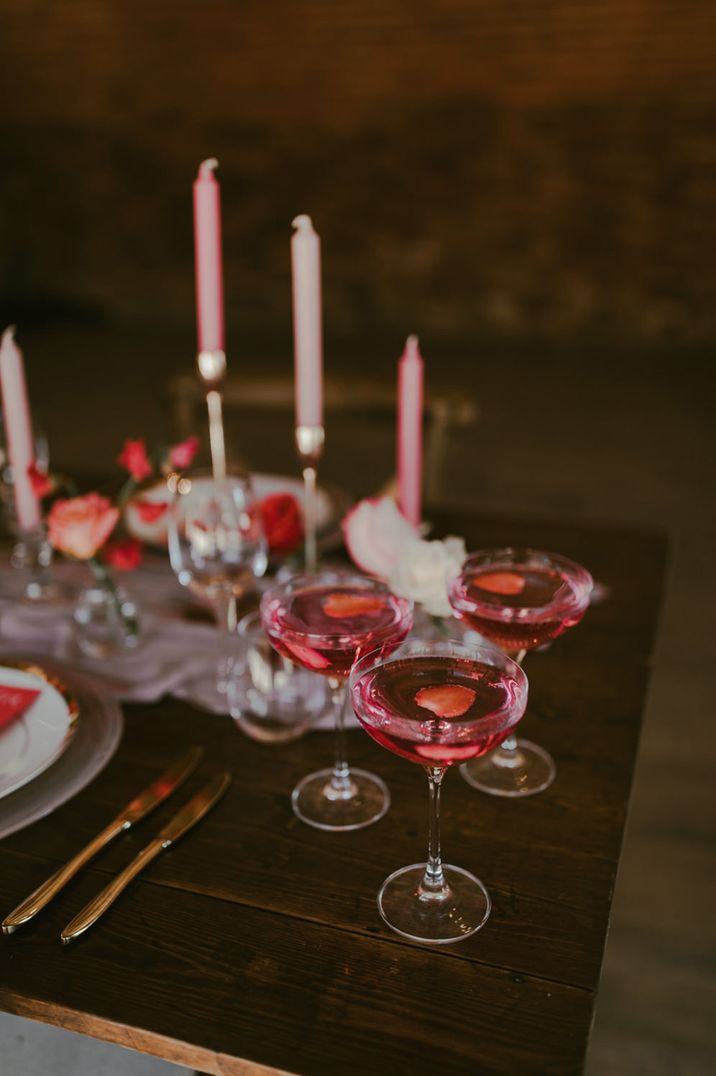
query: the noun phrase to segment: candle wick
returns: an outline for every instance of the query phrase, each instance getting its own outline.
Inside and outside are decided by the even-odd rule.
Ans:
[[[300,214],[293,219],[292,224],[299,234],[312,234],[314,231],[312,221],[310,216],[305,214]]]
[[[218,159],[212,157],[203,161],[200,165],[199,171],[200,175],[205,176],[218,168],[219,164]]]
[[[405,348],[405,355],[409,358],[421,358],[419,347],[419,339],[417,335],[412,334],[407,337]]]
[[[16,333],[16,325],[9,325],[4,331],[2,335],[2,341],[14,341]]]

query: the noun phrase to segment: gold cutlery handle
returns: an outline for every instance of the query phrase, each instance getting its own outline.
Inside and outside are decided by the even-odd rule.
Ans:
[[[31,919],[54,898],[72,877],[94,856],[129,825],[117,818],[92,840],[72,859],[52,875],[6,916],[2,923],[2,930],[6,935],[14,932],[17,928]]]
[[[169,843],[158,836],[140,852],[130,864],[79,912],[64,929],[61,934],[61,939],[64,944],[71,942],[89,928],[112,905],[115,900],[140,871],[151,862]]]

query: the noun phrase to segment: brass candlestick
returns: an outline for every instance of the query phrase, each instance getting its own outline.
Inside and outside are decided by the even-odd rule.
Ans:
[[[226,458],[223,419],[222,397],[218,389],[226,374],[226,358],[224,350],[201,350],[197,357],[197,365],[200,376],[208,388],[206,399],[208,411],[210,444],[213,474],[215,482],[224,480],[226,476]]]
[[[324,426],[297,426],[295,434],[297,450],[302,469],[304,484],[305,567],[307,572],[315,572],[317,564],[317,505],[316,500],[317,466],[321,456],[325,439]]]

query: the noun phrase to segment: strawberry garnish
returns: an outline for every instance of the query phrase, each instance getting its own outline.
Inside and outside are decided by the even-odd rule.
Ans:
[[[317,671],[330,667],[330,661],[323,655],[315,649],[290,641],[283,639],[283,645],[300,664],[307,668]]]
[[[417,753],[426,758],[441,762],[449,762],[473,757],[476,753],[476,748],[473,746],[463,746],[431,744],[417,744],[415,749]]]
[[[375,616],[385,608],[385,598],[375,595],[363,595],[352,593],[345,593],[337,592],[329,595],[322,601],[322,607],[327,616],[338,619],[360,616]]]
[[[429,710],[439,717],[460,717],[471,707],[476,695],[475,691],[460,685],[441,685],[423,688],[416,693],[415,700],[418,706]]]
[[[503,595],[518,595],[524,590],[526,582],[523,576],[517,573],[508,571],[496,572],[481,574],[474,581],[475,586],[488,592]]]

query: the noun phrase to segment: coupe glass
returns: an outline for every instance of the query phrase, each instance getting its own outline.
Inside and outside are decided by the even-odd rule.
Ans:
[[[302,574],[265,592],[260,603],[264,629],[273,646],[288,659],[327,678],[331,693],[335,719],[334,766],[303,777],[292,793],[292,809],[302,821],[319,829],[335,831],[354,830],[375,822],[386,813],[390,802],[389,790],[380,778],[369,772],[349,768],[346,753],[344,727],[348,677],[353,663],[361,654],[375,650],[385,655],[391,652],[404,640],[412,624],[412,603],[394,595],[382,584],[352,571],[336,569],[315,574]]]
[[[444,642],[408,641],[389,657],[377,650],[358,659],[350,675],[352,705],[364,729],[381,745],[425,769],[429,784],[429,837],[427,862],[408,865],[389,875],[378,893],[378,909],[385,922],[396,932],[414,941],[444,944],[460,941],[482,928],[490,913],[490,897],[481,881],[463,868],[442,864],[439,825],[441,783],[448,768],[484,754],[507,737],[524,712],[529,687],[521,667],[494,647]]]
[[[327,682],[296,663],[288,660],[273,648],[264,631],[259,613],[255,611],[244,617],[238,625],[239,640],[242,645],[240,659],[235,662],[228,692],[229,711],[240,729],[249,737],[264,743],[281,744],[301,737],[327,713],[329,703]]]
[[[191,687],[192,700],[212,711],[228,713],[227,688],[231,672],[233,649],[232,645],[237,625],[237,600],[253,587],[256,578],[263,575],[267,566],[267,546],[249,478],[241,474],[229,474],[223,479],[215,481],[210,471],[198,471],[169,479],[174,496],[168,517],[168,542],[170,562],[180,582],[214,607],[219,627],[219,657],[213,674],[195,682]]]
[[[450,600],[454,610],[466,624],[494,643],[521,665],[527,652],[543,645],[580,622],[589,604],[594,581],[588,571],[565,557],[533,549],[507,547],[473,553],[465,562],[460,574],[451,585]],[[555,764],[549,753],[533,742],[510,735],[490,755],[466,763],[461,769],[462,776],[474,787],[495,795],[514,797],[533,795],[549,787],[555,776]]]

